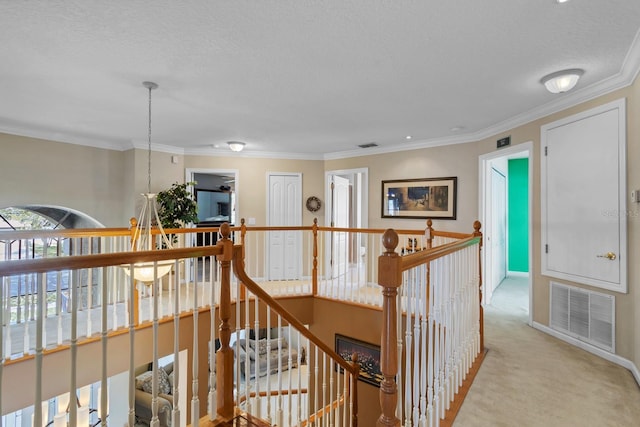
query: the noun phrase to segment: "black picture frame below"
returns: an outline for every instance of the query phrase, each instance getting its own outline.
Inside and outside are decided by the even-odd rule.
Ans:
[[[441,178],[429,178],[394,180],[382,180],[381,218],[442,219],[456,220],[457,194],[457,177],[445,177]]]
[[[383,378],[380,365],[380,346],[362,341],[339,334],[335,334],[335,351],[347,361],[351,362],[353,353],[357,354],[360,367],[360,372],[359,379],[366,383],[379,387]],[[336,364],[336,369],[340,366]]]

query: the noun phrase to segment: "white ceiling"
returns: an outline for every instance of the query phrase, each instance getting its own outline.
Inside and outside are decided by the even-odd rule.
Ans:
[[[0,0],[0,132],[116,149],[147,146],[148,94],[141,81],[152,80],[161,86],[152,93],[153,149],[190,154],[230,154],[225,141],[240,140],[248,144],[240,155],[304,158],[332,158],[474,140],[506,131],[512,127],[631,83],[640,68],[640,0],[574,0],[560,5],[554,0],[421,1],[417,0],[228,0],[26,1]],[[541,76],[566,68],[582,68],[586,71],[573,93],[552,95],[540,83]],[[375,142],[379,147],[365,151],[357,145]]]

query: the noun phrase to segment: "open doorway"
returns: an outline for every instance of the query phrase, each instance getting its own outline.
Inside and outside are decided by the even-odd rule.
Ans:
[[[368,168],[363,168],[356,169],[325,171],[325,198],[327,205],[325,212],[325,224],[333,227],[346,228],[368,228]],[[349,233],[335,231],[330,236],[331,241],[325,246],[327,252],[326,257],[327,261],[326,270],[329,277],[335,278],[348,272],[351,266],[356,265],[364,258],[368,250],[366,241],[360,233]]]
[[[479,206],[484,238],[483,253],[483,304],[490,304],[497,288],[505,286],[509,292],[510,304],[518,305],[531,325],[533,308],[531,275],[533,266],[532,257],[532,158],[533,142],[528,142],[495,152],[483,155],[479,157],[480,189]]]
[[[198,224],[211,227],[220,225],[226,221],[231,225],[235,225],[238,217],[238,208],[237,197],[239,185],[238,180],[238,171],[234,169],[186,169],[186,182],[196,182],[195,186],[191,188],[198,207]]]

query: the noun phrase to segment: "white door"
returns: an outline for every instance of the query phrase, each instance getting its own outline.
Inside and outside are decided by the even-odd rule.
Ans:
[[[506,237],[507,217],[506,212],[507,208],[506,197],[506,177],[499,171],[492,167],[491,174],[492,188],[491,195],[492,211],[491,238],[490,242],[491,246],[492,264],[491,290],[488,298],[490,299],[492,293],[499,285],[506,276],[507,271],[506,252]]]
[[[626,170],[625,115],[624,100],[620,100],[542,127],[542,266],[543,274],[623,292],[627,292],[626,277]]]
[[[267,220],[268,226],[300,226],[302,214],[301,209],[301,174],[268,174]],[[302,258],[300,231],[273,231],[267,233],[267,271],[269,280],[295,280],[300,279]]]
[[[348,228],[350,225],[350,186],[349,179],[338,176],[332,176],[332,226],[340,228]],[[332,241],[331,248],[331,253],[332,277],[335,278],[347,272],[349,256],[350,256],[348,232],[333,232],[331,236]]]

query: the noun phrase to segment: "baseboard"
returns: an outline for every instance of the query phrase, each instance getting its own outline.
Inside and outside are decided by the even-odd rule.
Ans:
[[[513,271],[507,271],[507,277],[529,277],[530,273],[529,272]]]
[[[531,326],[536,329],[547,334],[573,345],[584,350],[627,369],[631,372],[638,385],[640,386],[640,372],[637,367],[632,361],[618,355],[608,352],[597,347],[552,329],[547,326],[534,321]]]

